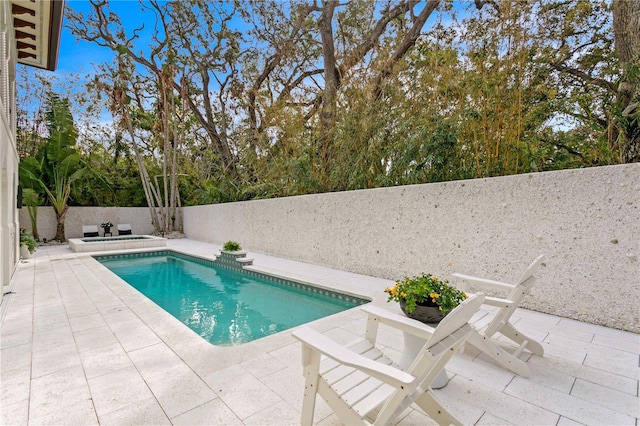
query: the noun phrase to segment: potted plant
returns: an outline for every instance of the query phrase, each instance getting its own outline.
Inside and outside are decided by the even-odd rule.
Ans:
[[[220,255],[216,255],[216,262],[223,264],[228,267],[239,269],[245,266],[251,265],[253,260],[254,259],[246,258],[247,252],[242,250],[242,248],[240,244],[234,241],[227,241],[223,246]]]
[[[241,246],[238,242],[232,241],[231,240],[224,243],[223,247],[223,251],[232,252],[237,252],[242,250]]]
[[[464,292],[450,285],[447,280],[443,281],[430,274],[424,274],[412,277],[406,277],[402,280],[397,280],[394,287],[385,289],[385,292],[389,294],[388,302],[394,301],[399,303],[402,310],[408,317],[429,323],[439,322],[446,315],[468,297]]]
[[[20,227],[20,254],[22,258],[31,258],[31,256],[36,249],[37,245],[37,241],[35,239],[32,234],[23,227]]]
[[[104,233],[104,234],[109,233],[111,233],[110,229],[114,226],[111,222],[108,221],[101,224],[102,229],[103,227]]]

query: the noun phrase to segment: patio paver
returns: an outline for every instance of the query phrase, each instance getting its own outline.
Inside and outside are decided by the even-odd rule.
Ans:
[[[299,343],[291,335],[291,330],[235,347],[217,347],[209,344],[103,267],[87,254],[71,252],[67,246],[40,246],[34,259],[20,263],[1,308],[0,352],[1,424],[219,424],[272,425],[299,424],[303,385]],[[640,335],[520,309],[513,316],[521,327],[543,342],[546,356],[525,355],[533,376],[528,380],[493,365],[489,359],[472,350],[456,355],[447,368],[451,382],[436,394],[464,424],[551,424],[555,425],[614,424],[640,426]],[[250,252],[255,268],[299,278],[321,285],[371,297],[375,305],[400,312],[398,307],[387,303],[384,291],[390,281]],[[343,344],[364,333],[365,316],[356,308],[307,324]],[[211,258],[221,247],[188,239],[168,240],[168,248]],[[398,424],[435,424],[418,409],[407,408]],[[317,403],[315,421],[323,425],[339,424],[336,417],[323,401]],[[401,346],[401,335],[385,330],[384,340],[390,349]]]

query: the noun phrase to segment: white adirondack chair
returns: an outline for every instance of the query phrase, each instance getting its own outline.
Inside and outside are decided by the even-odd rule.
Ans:
[[[432,392],[431,384],[474,329],[467,322],[478,311],[484,299],[484,294],[477,294],[466,300],[446,316],[435,329],[412,319],[370,305],[362,308],[368,315],[367,329],[364,338],[347,347],[338,344],[316,331],[306,328],[295,331],[292,335],[302,342],[302,357],[305,386],[301,421],[303,425],[312,425],[317,393],[326,401],[344,424],[389,424],[414,402],[439,424],[461,424],[458,420],[443,407]],[[403,368],[393,363],[376,344],[380,322],[423,340],[424,344],[407,367]]]
[[[526,363],[518,358],[525,349],[536,355],[543,356],[544,352],[543,345],[516,329],[510,321],[511,316],[523,299],[529,292],[535,280],[534,275],[541,265],[545,255],[544,254],[537,257],[527,268],[521,276],[519,280],[512,284],[456,273],[453,276],[471,283],[485,291],[490,289],[509,292],[507,298],[485,297],[485,304],[498,307],[493,317],[490,314],[476,323],[472,320],[475,330],[466,341],[480,350],[501,366],[523,377],[530,378],[530,371]],[[497,344],[492,338],[497,333],[501,334],[519,345],[517,349],[510,353]]]

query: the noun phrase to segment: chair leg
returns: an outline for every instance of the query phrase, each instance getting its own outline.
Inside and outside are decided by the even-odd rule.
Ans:
[[[544,348],[540,343],[518,331],[514,326],[509,323],[506,323],[497,331],[505,336],[520,345],[526,342],[523,348],[528,350],[534,354],[540,356],[544,356]]]
[[[437,398],[433,395],[431,390],[428,390],[421,395],[415,402],[421,409],[440,425],[451,425],[462,426],[462,423],[457,420],[454,416],[445,409]]]
[[[305,387],[303,401],[302,409],[301,422],[302,425],[313,425],[313,420],[315,407],[316,395],[315,386],[310,386],[310,384],[306,382]]]
[[[475,331],[473,331],[467,340],[468,343],[474,346],[489,356],[493,360],[501,366],[523,377],[528,378],[530,377],[530,371],[527,365],[521,360],[513,356],[486,337]]]
[[[301,418],[301,425],[313,425],[314,410],[315,410],[316,395],[318,391],[320,355],[318,352],[311,351],[303,344],[303,375],[305,379],[305,385],[302,409]]]

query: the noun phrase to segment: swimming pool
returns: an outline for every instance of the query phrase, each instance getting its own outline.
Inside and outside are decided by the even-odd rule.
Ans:
[[[285,330],[369,302],[364,299],[252,271],[239,271],[217,265],[213,261],[186,255],[168,250],[154,252],[93,256],[98,261],[154,302],[212,344],[224,346],[241,344]]]

